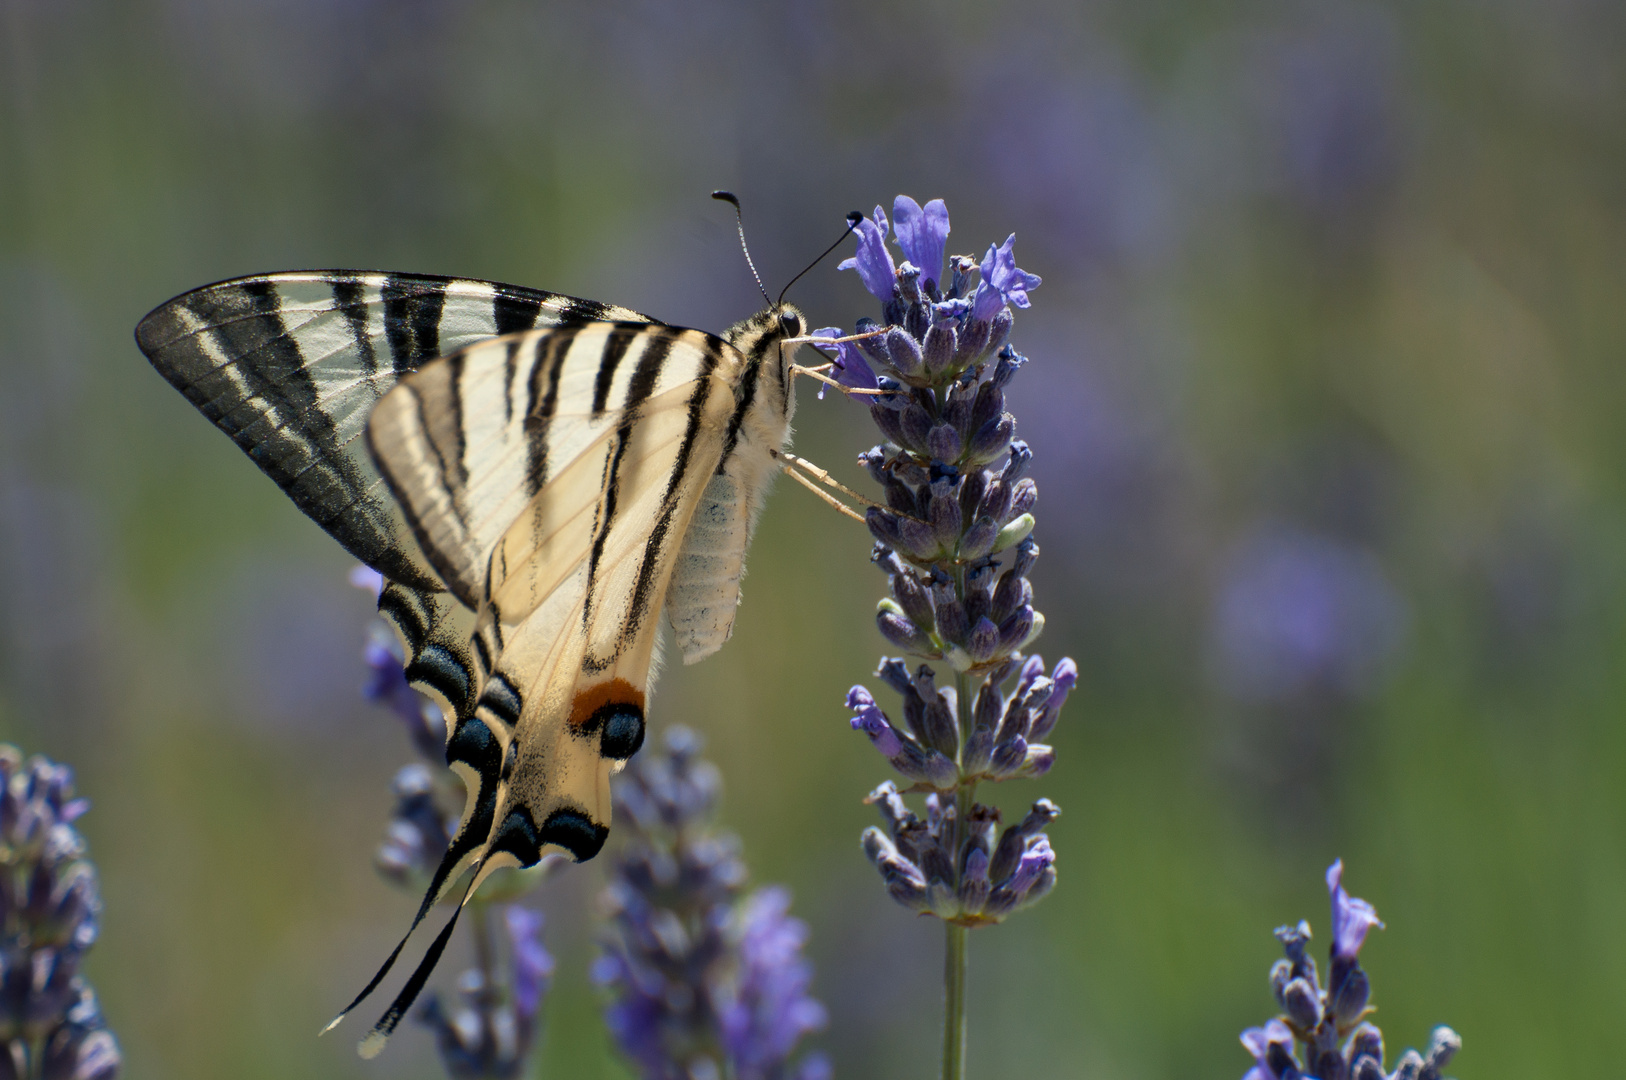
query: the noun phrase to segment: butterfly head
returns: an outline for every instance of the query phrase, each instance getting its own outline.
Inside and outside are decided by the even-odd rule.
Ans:
[[[757,368],[757,393],[765,393],[787,420],[794,406],[790,371],[796,349],[807,339],[808,323],[801,311],[793,305],[781,302],[772,305],[729,328],[723,335],[724,339],[744,356],[748,365]]]

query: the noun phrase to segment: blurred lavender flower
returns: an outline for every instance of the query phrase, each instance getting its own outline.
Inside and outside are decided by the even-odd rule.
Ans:
[[[74,797],[71,769],[37,756],[25,762],[17,748],[0,743],[0,931],[0,1080],[110,1080],[120,1072],[121,1057],[116,1039],[105,1025],[92,990],[77,972],[84,955],[97,939],[100,904],[96,870],[85,857],[85,842],[72,823],[88,809],[88,802]]]
[[[538,1028],[541,1004],[553,973],[554,961],[539,941],[543,915],[515,904],[502,908],[509,948],[505,962],[493,954],[488,924],[490,904],[481,904],[475,908],[478,966],[463,973],[456,986],[460,1005],[448,1013],[438,994],[430,994],[416,1012],[418,1021],[433,1030],[440,1056],[450,1076],[458,1078],[513,1078],[522,1075]],[[495,969],[506,970],[507,979],[492,979]]]
[[[1448,1026],[1435,1028],[1426,1055],[1408,1049],[1393,1072],[1386,1073],[1382,1031],[1365,1019],[1370,1010],[1370,985],[1358,962],[1358,953],[1370,928],[1383,926],[1370,903],[1350,896],[1342,886],[1343,867],[1340,859],[1328,869],[1326,877],[1332,908],[1333,940],[1330,953],[1331,967],[1327,988],[1321,987],[1315,963],[1306,950],[1311,934],[1308,922],[1275,930],[1287,956],[1274,964],[1270,973],[1271,988],[1285,1015],[1243,1032],[1240,1040],[1256,1061],[1242,1080],[1440,1080],[1442,1071],[1461,1047],[1461,1040]],[[1302,1063],[1295,1044],[1303,1046]]]
[[[1244,545],[1228,569],[1218,598],[1212,631],[1221,682],[1234,697],[1247,702],[1283,702],[1305,695],[1329,695],[1338,700],[1357,700],[1379,688],[1405,632],[1406,604],[1390,583],[1376,559],[1363,550],[1330,538],[1274,525],[1261,531]]]
[[[862,383],[848,374],[861,366],[874,387],[890,392],[870,399],[872,416],[888,441],[859,457],[885,494],[887,509],[870,508],[867,521],[877,542],[872,557],[892,584],[876,615],[880,632],[896,647],[921,658],[948,664],[957,685],[938,689],[933,667],[883,658],[877,676],[903,697],[903,723],[893,723],[865,686],[854,686],[846,699],[853,721],[916,792],[930,792],[924,823],[906,807],[897,787],[889,783],[872,793],[888,828],[864,833],[865,850],[900,904],[967,927],[993,922],[1044,895],[1055,881],[1054,854],[1042,829],[1059,811],[1045,799],[1020,823],[999,832],[999,812],[971,800],[979,781],[1042,776],[1054,761],[1045,742],[1078,671],[1066,658],[1048,673],[1041,659],[1020,654],[1044,627],[1027,578],[1040,550],[1031,536],[1036,485],[1025,476],[1033,457],[1004,406],[1004,389],[1027,360],[1008,345],[1013,306],[1026,308],[1040,279],[1016,266],[1013,235],[978,262],[965,255],[949,259],[946,282],[942,261],[950,220],[941,199],[921,205],[900,194],[893,207],[898,242],[907,260],[896,267],[885,245],[886,215],[880,207],[858,226],[859,252],[841,266],[854,269],[884,307],[886,333],[842,345],[837,377],[851,386]],[[879,329],[870,319],[859,321],[859,333]]]
[[[807,994],[813,970],[799,955],[807,934],[805,925],[788,915],[789,893],[770,886],[741,899],[746,873],[735,838],[708,827],[721,789],[717,769],[698,757],[700,742],[690,730],[676,726],[665,733],[665,754],[645,753],[630,764],[617,781],[614,794],[628,840],[614,864],[602,902],[610,926],[592,976],[613,995],[604,1018],[619,1046],[646,1080],[825,1080],[829,1074],[827,1060],[815,1053],[793,1058],[800,1039],[825,1024],[824,1008]]]
[[[412,1013],[417,1021],[433,1031],[443,1065],[451,1077],[502,1080],[522,1075],[540,1030],[540,1011],[555,964],[541,943],[542,914],[514,904],[499,906],[495,901],[515,899],[531,889],[564,860],[551,854],[529,871],[498,871],[468,903],[477,963],[458,978],[456,1003],[449,1007],[432,991]],[[404,725],[415,748],[429,764],[411,763],[398,770],[392,785],[395,804],[383,840],[375,854],[375,866],[383,877],[415,896],[425,891],[449,844],[464,806],[464,786],[444,763],[444,724],[439,707],[410,686],[404,673],[402,652],[391,630],[379,623],[371,632],[363,654],[371,674],[362,692],[368,699],[389,709]],[[377,595],[383,584],[377,572],[361,565],[350,573],[350,583]],[[493,908],[501,911],[509,948],[498,950],[491,925]]]

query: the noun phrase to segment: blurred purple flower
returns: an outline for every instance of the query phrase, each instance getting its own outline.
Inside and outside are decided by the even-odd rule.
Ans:
[[[1310,208],[1325,213],[1345,210],[1378,190],[1396,175],[1400,157],[1399,114],[1395,31],[1384,15],[1370,8],[1329,18],[1324,26],[1298,31],[1283,31],[1272,42],[1259,70],[1265,112],[1274,126],[1282,170],[1293,196]]]
[[[645,1080],[687,1080],[728,1075],[744,1080],[822,1080],[829,1071],[820,1055],[792,1058],[801,1037],[823,1025],[823,1007],[806,995],[812,969],[800,956],[807,928],[788,916],[789,892],[772,887],[741,899],[746,874],[735,838],[708,825],[721,788],[715,767],[698,757],[699,739],[686,728],[667,730],[664,755],[646,750],[617,779],[614,791],[627,842],[616,859],[602,901],[608,925],[592,978],[612,995],[605,1009],[605,1026]]]
[[[528,1015],[535,1015],[548,988],[554,969],[553,959],[541,943],[540,934],[544,919],[541,913],[515,904],[504,907],[504,917],[512,951],[514,975],[514,1000],[518,1011]]]
[[[79,972],[85,954],[98,938],[101,907],[96,869],[85,856],[86,843],[73,824],[88,808],[86,800],[74,797],[72,769],[37,756],[25,761],[17,748],[0,743],[0,1080],[39,1078],[43,1080],[114,1080],[122,1066],[119,1047],[100,1014],[95,995]]]
[[[468,970],[458,979],[458,1003],[449,1013],[438,994],[431,993],[415,1013],[416,1020],[433,1031],[439,1056],[449,1075],[460,1080],[512,1080],[523,1075],[540,1026],[540,1009],[555,963],[540,942],[543,915],[515,904],[502,909],[509,945],[506,963],[508,974],[505,985],[501,973],[484,967]],[[488,943],[481,951],[494,965],[498,959]],[[489,933],[484,909],[480,911],[480,934]]]
[[[1342,860],[1330,866],[1325,877],[1333,899],[1332,965],[1326,989],[1321,988],[1316,966],[1307,951],[1311,931],[1307,922],[1278,928],[1275,933],[1286,954],[1271,967],[1269,982],[1283,1014],[1260,1028],[1248,1028],[1240,1040],[1256,1061],[1242,1080],[1442,1080],[1442,1071],[1461,1046],[1461,1039],[1448,1027],[1435,1028],[1426,1057],[1408,1049],[1391,1074],[1384,1071],[1385,1049],[1381,1030],[1366,1020],[1371,987],[1355,956],[1368,929],[1381,925],[1367,902],[1350,898],[1342,887]]]
[[[1355,699],[1379,688],[1402,638],[1407,620],[1405,604],[1372,554],[1339,540],[1289,528],[1270,526],[1245,543],[1227,568],[1218,599],[1212,631],[1223,685],[1240,700],[1281,702],[1311,690]]]
[[[800,956],[807,939],[806,924],[789,916],[790,893],[782,887],[766,887],[749,896],[738,911],[738,945],[739,967],[734,985],[717,1005],[720,1034],[737,1080],[774,1080],[792,1075],[783,1068],[804,1035],[823,1029],[827,1019],[823,1006],[807,994],[813,974],[811,965]],[[802,1078],[829,1074],[823,1059],[813,1055],[794,1075]]]

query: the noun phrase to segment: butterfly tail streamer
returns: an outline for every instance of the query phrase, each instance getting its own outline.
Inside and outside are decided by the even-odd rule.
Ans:
[[[448,922],[431,944],[424,956],[395,999],[369,1032],[358,1044],[357,1052],[363,1059],[372,1059],[380,1054],[402,1018],[415,1002],[438,963],[455,929],[460,915],[480,878],[478,870]]]
[[[417,912],[406,933],[362,991],[322,1030],[321,1035],[333,1029],[352,1011],[372,994],[387,976],[410,938],[435,904],[439,902],[455,883],[471,858],[482,862],[495,814],[497,777],[484,775],[475,764],[477,784],[469,813],[448,848],[426,890]],[[426,956],[437,959],[451,930],[449,925]],[[459,911],[481,879],[477,869],[459,907]],[[477,719],[460,725],[460,732],[467,732],[475,725],[485,730]],[[429,962],[427,971],[421,964],[414,976],[426,978],[435,963]],[[458,741],[455,737],[448,756],[459,751]]]

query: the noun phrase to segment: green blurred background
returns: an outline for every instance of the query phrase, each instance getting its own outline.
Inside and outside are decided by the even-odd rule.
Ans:
[[[392,719],[359,699],[370,603],[345,583],[348,560],[145,364],[130,335],[142,313],[185,288],[249,271],[346,266],[476,275],[602,299],[715,331],[759,306],[714,187],[738,190],[765,279],[782,283],[838,233],[843,213],[907,194],[948,199],[956,253],[1016,234],[1019,264],[1045,277],[1014,339],[1031,358],[1010,399],[1037,457],[1043,653],[1080,663],[1049,777],[992,792],[1009,812],[1044,794],[1058,801],[1059,889],[1038,909],[972,937],[972,1075],[1116,1078],[1239,1077],[1249,1063],[1235,1035],[1270,1015],[1271,928],[1307,916],[1325,943],[1324,869],[1336,855],[1388,923],[1364,952],[1391,1053],[1449,1021],[1467,1043],[1452,1071],[1466,1078],[1609,1074],[1626,999],[1626,580],[1626,7],[1606,1],[916,4],[907,0],[563,4],[405,0],[0,0],[0,737],[73,764],[95,809],[82,822],[104,881],[104,933],[87,966],[134,1078],[440,1076],[427,1036],[410,1030],[372,1064],[315,1030],[370,972],[416,904],[371,871],[394,772],[412,753]],[[713,661],[664,675],[651,717],[704,731],[756,881],[792,885],[832,1020],[823,1040],[841,1077],[929,1077],[935,1072],[941,929],[890,904],[856,844],[885,765],[847,725],[840,698],[884,649],[870,615],[883,587],[862,532],[787,483],[762,520],[734,642]],[[587,979],[598,865],[545,885],[546,943],[561,959],[536,1076],[619,1077]],[[876,439],[860,408],[803,394],[797,449],[860,484],[853,456]],[[857,280],[827,264],[796,289],[815,326],[876,314]]]

